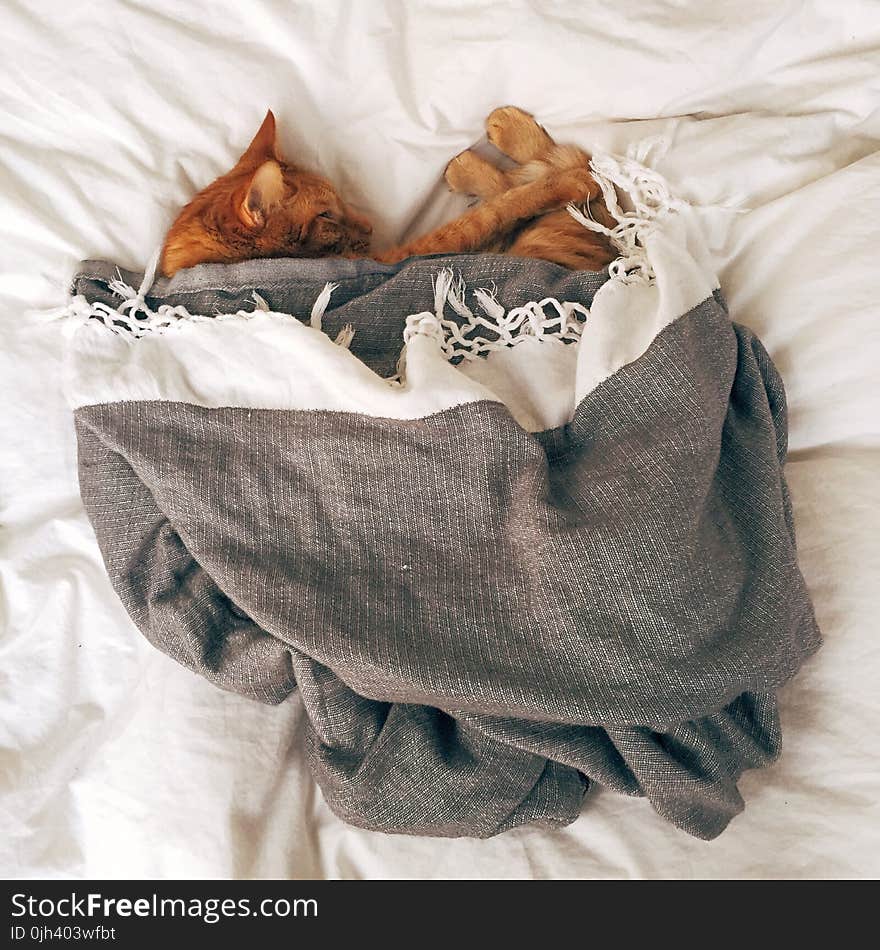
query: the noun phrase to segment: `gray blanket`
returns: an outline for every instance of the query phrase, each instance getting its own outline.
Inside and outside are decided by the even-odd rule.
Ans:
[[[576,819],[592,782],[627,795],[644,795],[660,815],[700,839],[717,836],[744,806],[736,785],[741,772],[773,761],[780,749],[776,692],[819,645],[819,633],[797,563],[792,515],[782,470],[787,450],[783,383],[763,347],[751,331],[732,322],[717,291],[660,330],[638,358],[621,366],[574,404],[568,422],[530,432],[499,399],[465,397],[437,410],[391,416],[334,402],[294,405],[202,394],[200,373],[243,387],[269,367],[270,350],[241,355],[248,343],[181,356],[172,331],[156,336],[165,348],[148,365],[151,389],[141,398],[126,381],[143,339],[127,340],[112,367],[95,347],[79,352],[76,373],[106,379],[104,391],[75,401],[81,492],[115,590],[137,626],[154,646],[219,686],[271,704],[299,697],[309,720],[307,752],[314,775],[332,809],[347,822],[385,832],[484,838],[526,823],[561,826]],[[494,296],[508,310],[545,296],[589,307],[608,275],[576,274],[542,263],[485,255],[401,263],[264,261],[226,267],[209,264],[156,283],[143,303],[154,311],[166,303],[203,316],[254,308],[254,300],[280,314],[306,315],[329,279],[337,283],[319,331],[328,339],[352,325],[351,355],[383,379],[395,374],[407,317],[432,309],[432,281],[448,263],[470,288],[493,284]],[[72,289],[88,301],[118,306],[115,266],[87,261]],[[310,371],[306,362],[278,381],[286,387]],[[554,340],[560,360],[575,349]],[[332,392],[349,385],[342,370]],[[120,275],[135,288],[141,275]]]

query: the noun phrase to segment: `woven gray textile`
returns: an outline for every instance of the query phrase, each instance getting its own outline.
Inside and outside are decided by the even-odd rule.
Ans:
[[[522,824],[563,825],[577,818],[591,783],[648,799],[659,814],[693,836],[712,839],[744,806],[736,785],[741,772],[775,760],[781,740],[775,693],[819,645],[819,633],[797,561],[791,509],[785,484],[786,414],[783,384],[762,345],[750,331],[732,322],[718,293],[664,329],[646,352],[583,398],[569,425],[530,435],[496,402],[467,403],[412,421],[344,412],[203,407],[179,402],[133,401],[84,406],[76,410],[81,491],[113,585],[136,625],[154,646],[219,686],[271,704],[299,696],[309,720],[307,756],[331,809],[350,823],[389,833],[487,837]],[[433,273],[450,261],[472,287],[494,281],[498,299],[511,307],[545,295],[589,304],[604,276],[571,273],[545,263],[482,255],[401,263],[264,261],[226,267],[208,264],[153,286],[151,299],[206,314],[246,307],[256,289],[275,311],[303,313],[329,279],[340,283],[323,323],[330,337],[348,322],[356,328],[352,351],[383,376],[394,372],[406,315],[425,309]],[[87,261],[73,288],[91,300],[111,301],[112,265]]]

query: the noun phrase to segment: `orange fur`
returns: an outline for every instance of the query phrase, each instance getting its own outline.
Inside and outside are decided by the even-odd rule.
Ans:
[[[196,196],[182,211],[168,232],[161,256],[161,270],[168,277],[178,270],[205,262],[229,263],[257,257],[318,257],[367,252],[371,227],[367,219],[344,203],[328,180],[282,160],[277,148],[275,118],[270,110],[255,137],[232,170],[219,178]]]
[[[555,261],[569,268],[599,270],[614,257],[605,239],[583,228],[562,209],[569,202],[588,203],[598,221],[610,221],[588,167],[589,156],[573,146],[557,146],[542,127],[523,111],[509,107],[493,111],[486,123],[490,141],[521,165],[505,173],[468,151],[452,159],[445,176],[453,190],[469,192],[485,199],[462,216],[419,239],[374,255],[377,260],[391,262],[418,255],[488,250]],[[368,257],[369,222],[342,200],[330,183],[322,177],[284,161],[277,150],[275,118],[270,110],[257,134],[234,168],[203,190],[184,208],[167,234],[160,265],[165,276],[203,262],[234,262],[256,257]]]

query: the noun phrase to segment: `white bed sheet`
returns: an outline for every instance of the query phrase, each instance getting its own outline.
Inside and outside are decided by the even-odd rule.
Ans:
[[[880,426],[880,320],[876,292],[880,206],[880,8],[876,3],[636,2],[526,4],[486,2],[151,2],[42,4],[9,0],[0,13],[5,58],[0,77],[0,293],[2,297],[0,452],[0,874],[15,877],[875,877],[880,872],[878,641]],[[827,644],[782,695],[785,749],[778,765],[742,778],[747,810],[712,844],[693,840],[661,821],[644,801],[595,790],[576,824],[556,832],[523,828],[488,841],[398,838],[349,828],[330,813],[309,777],[301,755],[302,713],[297,699],[272,709],[214,689],[146,645],[112,593],[78,496],[72,423],[59,387],[60,328],[24,311],[59,305],[75,261],[90,255],[142,267],[177,207],[236,158],[269,105],[276,111],[287,153],[320,167],[373,216],[379,241],[427,227],[461,206],[436,185],[448,157],[478,138],[485,113],[506,102],[532,109],[559,139],[618,150],[648,135],[665,134],[673,144],[657,165],[688,198],[743,209],[705,212],[733,315],[759,333],[785,378],[790,402],[791,454],[788,466],[801,560]]]

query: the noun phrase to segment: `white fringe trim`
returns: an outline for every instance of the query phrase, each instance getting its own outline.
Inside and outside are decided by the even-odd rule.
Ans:
[[[90,320],[98,320],[109,330],[132,341],[148,335],[162,333],[187,323],[232,320],[247,320],[262,312],[271,312],[267,301],[254,290],[251,294],[256,308],[252,311],[240,310],[234,313],[218,313],[207,315],[190,313],[185,306],[160,305],[155,311],[147,305],[146,297],[154,281],[159,258],[158,251],[151,260],[137,291],[123,281],[120,275],[108,284],[109,289],[124,299],[114,308],[102,302],[91,303],[82,295],[73,296],[68,304],[50,314],[54,317],[63,317],[73,322],[77,327]],[[338,284],[327,282],[313,304],[308,322],[313,329],[321,330],[323,315]],[[347,324],[339,331],[334,343],[348,349],[355,334],[352,324]]]
[[[487,288],[477,289],[472,293],[485,316],[475,313],[466,303],[466,286],[460,276],[456,279],[451,268],[443,268],[434,279],[434,312],[426,311],[408,316],[404,333],[405,344],[416,334],[433,337],[438,343],[446,359],[452,362],[478,359],[490,352],[514,346],[524,339],[570,343],[578,342],[589,310],[579,303],[565,302],[549,297],[507,311]],[[445,309],[448,304],[462,321],[446,318]],[[492,337],[474,333],[480,329],[492,331]]]
[[[666,151],[669,142],[661,136],[636,143],[630,147],[625,158],[608,154],[594,154],[590,163],[591,172],[600,187],[608,211],[619,223],[613,228],[607,228],[589,217],[589,205],[584,210],[570,204],[566,210],[584,227],[607,236],[620,254],[609,266],[610,278],[622,283],[651,283],[656,279],[645,249],[645,240],[660,219],[687,206],[687,202],[673,195],[664,177],[643,163],[651,151],[657,148]],[[616,188],[628,194],[633,210],[624,210],[620,205]]]
[[[404,344],[416,333],[435,337],[447,360],[455,362],[480,358],[493,351],[513,346],[525,338],[576,344],[589,311],[582,305],[549,297],[506,311],[488,288],[478,288],[472,293],[484,316],[474,312],[466,303],[466,287],[460,276],[456,279],[451,268],[444,268],[433,278],[434,310],[407,316],[403,337]],[[270,309],[267,301],[254,291],[255,310],[207,315],[190,313],[183,305],[162,304],[154,311],[145,300],[153,281],[157,258],[153,258],[137,291],[120,278],[109,282],[108,288],[123,299],[115,308],[102,302],[89,303],[83,295],[77,295],[52,316],[66,318],[77,327],[90,320],[98,320],[109,330],[133,342],[145,336],[167,332],[188,323],[249,319]],[[321,332],[323,318],[337,284],[327,282],[315,301],[307,323]],[[349,348],[355,333],[352,324],[345,324],[333,341],[339,346]],[[448,318],[444,313],[448,305],[464,322]],[[474,332],[482,329],[491,331],[491,336]]]

